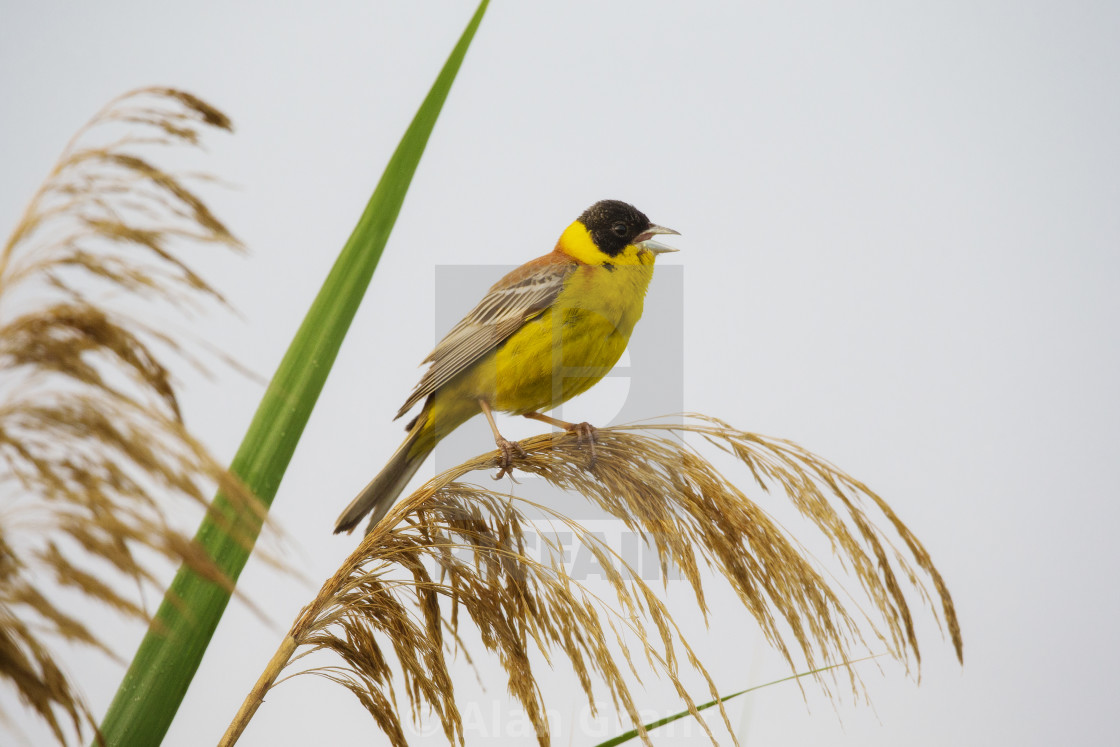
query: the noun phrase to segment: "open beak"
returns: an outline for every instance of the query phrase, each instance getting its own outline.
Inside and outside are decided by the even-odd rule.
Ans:
[[[651,225],[648,229],[635,238],[634,243],[641,248],[656,254],[680,251],[678,249],[668,246],[657,241],[652,240],[652,237],[658,235],[680,235],[678,231],[668,228],[656,225]]]

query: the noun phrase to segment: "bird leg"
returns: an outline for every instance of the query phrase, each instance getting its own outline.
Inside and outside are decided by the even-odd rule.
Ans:
[[[595,449],[596,437],[596,428],[587,422],[571,423],[536,412],[524,413],[524,417],[544,422],[567,431],[576,433],[578,445],[582,446],[585,440],[588,444],[590,453],[589,469],[594,468],[596,457]]]
[[[479,399],[478,401],[492,431],[496,444],[502,455],[500,469],[493,479],[498,480],[512,473],[512,459],[514,452],[523,459],[528,455],[518,442],[510,441],[503,437],[498,429],[489,404],[485,399]]]

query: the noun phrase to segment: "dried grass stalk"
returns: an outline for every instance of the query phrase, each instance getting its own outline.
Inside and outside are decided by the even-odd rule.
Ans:
[[[186,565],[218,583],[227,583],[210,559],[166,517],[171,500],[196,504],[204,510],[216,483],[243,505],[252,505],[244,490],[184,427],[170,372],[162,361],[170,354],[187,355],[179,341],[128,314],[152,312],[137,297],[164,302],[184,311],[222,297],[175,254],[184,242],[240,249],[238,242],[180,176],[163,169],[150,158],[162,146],[197,146],[203,130],[231,128],[225,115],[188,93],[157,87],[131,92],[112,101],[76,134],[33,199],[0,254],[0,654],[0,676],[64,743],[69,731],[81,739],[86,722],[96,728],[78,691],[50,650],[50,641],[60,639],[105,649],[94,631],[66,611],[65,593],[72,590],[110,606],[126,617],[148,619],[136,596],[158,585],[151,566],[154,557]]]
[[[365,539],[297,620],[222,743],[232,744],[286,664],[313,651],[331,651],[341,659],[339,666],[309,670],[349,687],[396,746],[406,744],[397,694],[402,690],[414,716],[428,709],[439,718],[449,742],[466,741],[447,660],[466,616],[508,673],[508,686],[536,727],[540,744],[549,744],[544,698],[530,661],[534,648],[550,661],[565,655],[594,709],[593,685],[599,682],[648,744],[626,676],[636,676],[634,643],[652,668],[670,679],[695,717],[701,718],[680,677],[682,666],[702,674],[714,699],[717,690],[660,599],[623,560],[572,519],[554,513],[550,516],[594,552],[614,593],[609,605],[567,574],[562,563],[533,560],[522,542],[527,525],[523,499],[459,482],[469,472],[497,467],[496,451],[441,474],[397,506]],[[789,442],[743,432],[712,418],[693,415],[686,424],[648,424],[599,429],[593,467],[574,434],[544,435],[522,441],[527,457],[516,461],[516,468],[586,497],[639,534],[657,552],[663,572],[677,567],[707,615],[703,581],[713,571],[728,582],[768,639],[793,667],[850,661],[864,652],[866,630],[907,667],[921,660],[905,586],[914,587],[946,628],[960,658],[961,636],[951,597],[925,549],[879,496],[827,462]],[[862,591],[862,598],[839,587],[757,503],[727,480],[697,450],[681,443],[681,436],[701,437],[744,463],[763,491],[781,493],[826,536]],[[607,641],[617,642],[625,662],[618,661]],[[860,692],[856,674],[847,668],[851,689]]]

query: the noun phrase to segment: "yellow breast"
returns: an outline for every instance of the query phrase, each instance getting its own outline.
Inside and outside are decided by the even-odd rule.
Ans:
[[[581,393],[602,379],[619,360],[643,311],[644,299],[652,276],[654,255],[631,244],[613,258],[598,251],[583,225],[577,222],[566,230],[557,247],[580,263],[579,268],[566,279],[564,288],[550,307],[529,321],[493,351],[438,392],[436,406],[450,428],[477,412],[476,399],[485,398],[494,409],[517,414],[548,410]]]
[[[605,376],[618,361],[643,310],[644,298],[652,273],[652,266],[614,266],[610,268],[603,266],[584,266],[574,273],[552,307],[520,329],[495,354],[493,367],[494,407],[518,414],[550,409],[585,391]]]

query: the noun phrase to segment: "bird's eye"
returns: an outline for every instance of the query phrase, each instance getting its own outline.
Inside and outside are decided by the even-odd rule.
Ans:
[[[611,226],[611,230],[616,236],[621,237],[625,237],[628,231],[627,225],[623,222],[617,222]]]

